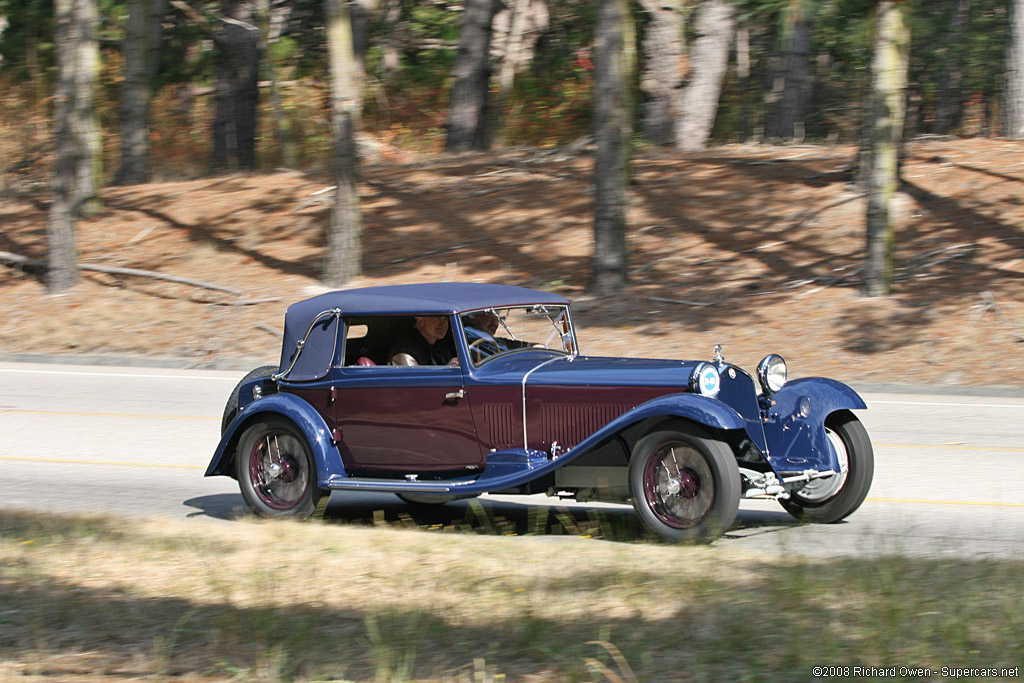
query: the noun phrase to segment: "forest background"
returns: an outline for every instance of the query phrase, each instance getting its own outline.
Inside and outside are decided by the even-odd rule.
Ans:
[[[637,217],[638,178],[679,177],[679,171],[737,154],[728,144],[753,150],[745,161],[724,164],[767,165],[812,142],[826,149],[800,168],[806,177],[827,178],[830,191],[858,195],[839,199],[846,212],[821,240],[843,246],[830,256],[792,259],[789,270],[762,258],[760,285],[728,266],[714,275],[721,282],[771,291],[773,284],[826,283],[841,312],[823,314],[832,339],[817,346],[852,353],[907,352],[908,346],[930,343],[928,357],[954,357],[979,342],[954,331],[991,319],[993,340],[1019,355],[1019,190],[1013,184],[985,204],[1006,204],[994,217],[967,204],[980,196],[976,182],[966,182],[962,197],[944,197],[942,182],[930,194],[895,193],[888,199],[882,243],[897,252],[886,273],[897,299],[863,299],[871,185],[862,179],[863,149],[871,149],[882,12],[898,11],[902,35],[898,112],[889,137],[910,160],[904,140],[950,142],[948,135],[978,140],[999,137],[1008,147],[952,147],[917,159],[945,165],[981,161],[989,151],[993,164],[980,171],[1019,183],[1020,166],[1012,161],[1023,133],[1019,1],[870,2],[865,0],[714,0],[665,3],[390,0],[377,5],[331,1],[0,0],[1,157],[10,282],[26,286],[48,256],[52,259],[53,231],[40,233],[41,212],[54,216],[50,181],[61,164],[54,128],[61,104],[60,16],[81,18],[95,40],[96,60],[75,56],[64,61],[96,82],[86,114],[94,130],[91,151],[71,153],[76,162],[89,156],[96,191],[78,195],[73,212],[80,238],[89,226],[110,226],[113,213],[121,233],[109,240],[74,243],[77,264],[140,265],[126,254],[128,243],[153,247],[156,233],[139,239],[142,230],[117,210],[134,193],[155,218],[156,198],[139,183],[178,181],[235,172],[301,171],[309,179],[327,177],[316,187],[295,183],[314,198],[349,183],[351,233],[372,242],[376,195],[390,172],[401,178],[432,163],[435,178],[404,199],[466,218],[471,233],[494,213],[468,219],[496,198],[486,189],[466,203],[437,191],[441,176],[470,178],[514,166],[554,162],[545,172],[561,180],[547,185],[548,200],[594,214],[591,235],[527,230],[523,240],[577,245],[573,263],[590,266],[524,280],[581,294],[592,288],[600,250],[600,207],[568,201],[566,191],[605,195],[599,174],[610,166],[602,162],[601,77],[610,78],[620,94],[619,113],[610,118],[623,142],[611,158],[633,159],[620,166],[631,199],[612,202],[616,292],[628,283],[626,311],[635,309],[629,296],[651,301],[644,277],[661,275],[650,316],[682,306],[693,330],[703,335],[709,323],[708,304],[721,308],[722,297],[663,296],[679,289],[656,265],[690,235],[716,230],[714,245],[740,253],[771,252],[772,236],[785,236],[782,223],[751,237],[738,224],[689,230],[685,218],[666,229],[666,210]],[[731,191],[755,195],[766,217],[791,201],[799,210],[801,193],[752,173]],[[926,240],[892,234],[893,216],[950,215],[953,207],[979,219],[934,229]],[[363,174],[340,182],[337,110],[348,106]],[[960,290],[945,307],[910,303],[912,278],[952,279]],[[152,351],[125,347],[92,329],[55,346],[88,351]],[[209,225],[217,246],[199,272],[220,273],[215,261],[226,246],[248,238],[238,225]],[[343,10],[347,83],[332,69],[332,11]],[[303,243],[328,255],[336,211],[319,210],[310,223],[319,234]],[[344,282],[376,282],[372,253],[342,241],[359,259]],[[131,274],[96,271],[90,277],[108,296],[113,288],[143,290]],[[463,249],[464,230],[431,231],[425,241],[442,251]],[[957,274],[919,273],[921,264],[984,269],[977,286]],[[687,195],[737,206],[729,197],[712,200],[701,190],[699,173],[678,184],[677,205]],[[517,258],[496,251],[484,256],[501,265],[482,279],[509,278]],[[617,305],[592,314],[598,326],[623,317]],[[163,221],[180,232],[193,224],[164,210]],[[599,50],[611,34],[616,42],[610,68]],[[24,340],[24,324],[9,322],[5,339]],[[303,266],[306,277],[324,280],[326,264]],[[807,213],[836,199],[802,199]],[[255,205],[252,185],[233,199]],[[954,381],[982,381],[970,372],[955,371]],[[486,158],[441,153],[492,150]],[[593,153],[596,170],[572,160]],[[309,209],[311,197],[297,196],[293,209]],[[195,298],[192,294],[161,292],[160,298]],[[8,350],[26,350],[24,341],[5,343]],[[600,9],[617,5],[611,23]],[[280,261],[280,254],[262,254],[263,263]],[[953,201],[937,207],[927,205],[937,197]]]

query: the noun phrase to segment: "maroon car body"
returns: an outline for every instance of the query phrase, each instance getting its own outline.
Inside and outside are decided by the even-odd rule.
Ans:
[[[516,287],[459,283],[368,288],[329,293],[294,305],[288,309],[280,364],[255,369],[234,389],[225,409],[222,438],[206,474],[234,476],[253,511],[266,516],[307,516],[330,491],[363,490],[391,491],[410,501],[439,503],[489,492],[550,494],[633,504],[645,525],[669,540],[707,541],[723,533],[734,520],[740,498],[775,497],[792,514],[812,521],[833,522],[855,511],[867,493],[874,467],[870,441],[852,411],[866,406],[850,387],[821,377],[787,382],[784,360],[769,354],[754,376],[725,361],[717,347],[711,360],[609,358],[581,354],[568,300],[554,294]],[[445,316],[455,359],[448,365],[397,365],[389,350],[424,316]]]

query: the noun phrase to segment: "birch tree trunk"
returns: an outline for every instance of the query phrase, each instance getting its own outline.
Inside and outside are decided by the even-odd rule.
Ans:
[[[95,94],[98,87],[101,66],[98,34],[99,22],[97,0],[77,0],[74,4],[73,22],[75,26],[72,42],[76,62],[74,66],[73,127],[77,147],[75,191],[76,217],[96,214],[100,207],[100,190],[102,186],[102,131],[95,103]]]
[[[682,150],[702,150],[711,135],[729,59],[729,54],[735,30],[735,7],[729,0],[704,0],[698,9],[695,21],[697,35],[690,53],[690,74],[685,87],[681,90],[680,117],[675,133],[676,147]]]
[[[681,86],[686,64],[686,55],[684,31],[683,0],[642,0],[641,4],[648,16],[643,45],[644,67],[641,77],[640,88],[646,98],[642,106],[642,131],[645,138],[654,143],[663,145],[672,144],[678,115],[676,92]]]
[[[384,22],[386,29],[386,36],[384,40],[382,60],[386,79],[392,79],[397,75],[401,67],[398,45],[399,40],[398,31],[402,13],[402,0],[384,0],[385,4],[384,13]]]
[[[357,187],[358,177],[355,147],[355,112],[360,105],[356,95],[356,67],[351,18],[346,0],[325,0],[325,8],[331,84],[331,127],[333,142],[332,170],[336,186],[333,205],[329,216],[321,280],[325,285],[340,287],[361,273],[362,254],[361,237],[361,219]]]
[[[496,142],[500,147],[503,143],[501,132],[506,104],[513,87],[516,76],[524,65],[529,63],[536,42],[537,34],[548,25],[549,17],[546,3],[538,0],[507,0],[508,9],[497,13],[492,25],[495,33],[502,34],[504,38],[501,50],[501,61],[497,79],[498,83],[497,103],[494,108],[493,131]]]
[[[272,41],[272,12],[269,0],[255,0],[259,29],[259,51],[262,56],[261,60],[266,78],[269,83],[269,93],[273,114],[274,136],[280,148],[281,162],[285,168],[296,168],[298,164],[298,155],[292,127],[283,104],[277,79],[277,70],[271,47]]]
[[[485,150],[487,146],[486,126],[490,75],[491,71],[489,59],[492,20],[497,8],[496,0],[467,0],[460,30],[459,44],[454,71],[455,81],[451,94],[446,145],[446,152],[460,152],[470,150]]]
[[[901,0],[880,0],[875,7],[875,44],[872,65],[872,90],[869,101],[870,111],[870,153],[868,162],[867,259],[865,266],[865,295],[870,296],[884,296],[890,292],[892,283],[894,240],[892,205],[898,186],[899,151],[902,143],[909,61],[910,34],[905,15],[905,3]]]
[[[121,145],[120,164],[114,183],[120,185],[145,184],[149,179],[149,118],[153,84],[156,76],[160,54],[161,20],[166,8],[166,0],[131,0],[127,27],[123,50],[124,58],[124,82],[121,92],[120,114],[121,118]]]
[[[1024,0],[1010,0],[1010,33],[1007,45],[1005,63],[1005,83],[1003,108],[1004,128],[1004,136],[1015,140],[1024,139]]]
[[[625,24],[628,12],[627,0],[598,0],[598,11],[594,50],[595,86],[595,135],[596,143],[595,166],[594,246],[590,292],[598,296],[607,296],[622,290],[627,284],[626,218],[630,127],[626,97],[627,61],[625,54]]]

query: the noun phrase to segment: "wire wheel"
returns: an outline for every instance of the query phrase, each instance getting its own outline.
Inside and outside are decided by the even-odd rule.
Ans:
[[[679,529],[691,528],[701,523],[710,511],[715,499],[715,487],[713,475],[703,455],[691,446],[674,442],[669,442],[660,447],[647,461],[644,472],[644,494],[647,504],[658,518],[667,525]]]
[[[717,538],[730,527],[738,511],[741,484],[735,458],[727,445],[711,437],[697,425],[680,424],[678,428],[655,431],[639,440],[634,448],[630,465],[629,478],[634,506],[642,522],[662,539],[678,542],[710,542]]]
[[[303,435],[289,422],[278,418],[268,418],[249,427],[242,436],[237,456],[236,471],[241,491],[249,506],[260,516],[289,516],[308,517],[314,510],[320,491],[315,482],[316,472],[310,450]]]

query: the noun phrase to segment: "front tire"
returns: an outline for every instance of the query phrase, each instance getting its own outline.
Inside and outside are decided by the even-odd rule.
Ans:
[[[809,482],[799,489],[792,492],[789,499],[780,501],[783,507],[795,518],[812,523],[835,523],[853,513],[861,504],[865,498],[872,482],[874,465],[873,450],[868,434],[860,421],[850,411],[840,411],[829,416],[824,424],[831,446],[836,450],[840,466],[845,462],[847,471],[841,474]]]
[[[732,452],[724,443],[713,438],[696,425],[660,430],[647,435],[637,442],[629,465],[629,483],[634,507],[643,524],[661,538],[672,542],[693,543],[709,543],[721,536],[733,523],[737,514],[741,489],[740,475]]]
[[[236,455],[236,475],[243,498],[256,514],[263,517],[292,517],[304,519],[312,515],[323,492],[318,488],[316,470],[311,451],[303,434],[290,422],[282,418],[270,416],[255,422],[247,428],[241,437]]]

